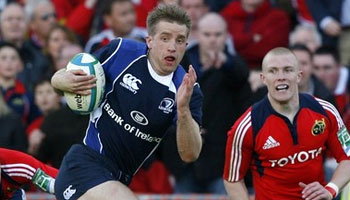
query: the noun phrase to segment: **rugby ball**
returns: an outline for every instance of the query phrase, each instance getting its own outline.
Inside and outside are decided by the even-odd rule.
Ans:
[[[92,88],[90,95],[84,95],[76,94],[68,92],[64,92],[64,94],[68,107],[76,113],[84,115],[85,114],[89,114],[97,108],[101,102],[104,94],[105,82],[105,76],[104,71],[101,64],[95,57],[90,54],[86,53],[79,53],[72,58],[67,65],[66,68],[67,71],[80,69],[84,71],[86,74],[95,76],[97,80],[96,83],[96,87]]]

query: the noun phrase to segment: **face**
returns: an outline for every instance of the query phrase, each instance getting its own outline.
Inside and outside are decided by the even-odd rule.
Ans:
[[[205,0],[182,0],[181,3],[181,7],[183,7],[186,12],[189,16],[191,20],[192,24],[192,27],[197,27],[198,22],[201,17],[208,12],[208,10],[203,1]]]
[[[54,29],[56,30],[52,31],[49,37],[47,47],[48,45],[48,53],[52,56],[54,60],[57,60],[59,54],[59,50],[65,45],[69,43],[69,42],[64,31],[60,29]]]
[[[309,83],[310,77],[312,73],[312,61],[310,56],[308,53],[308,52],[301,50],[296,50],[292,52],[296,55],[296,56],[299,63],[300,70],[302,71],[302,75],[303,75],[301,79],[299,84],[300,86],[304,86]]]
[[[253,12],[262,4],[264,0],[241,0],[242,5],[243,9],[247,12]]]
[[[19,56],[16,50],[11,47],[4,47],[0,49],[0,77],[1,77],[5,79],[13,79],[15,78],[17,73],[21,67],[21,61]]]
[[[17,5],[11,5],[6,8],[6,9],[2,11],[1,17],[1,21],[0,25],[1,25],[2,36],[4,40],[12,42],[20,41],[24,40],[25,35],[27,27],[27,24],[24,9]]]
[[[155,34],[146,38],[147,45],[149,49],[149,58],[155,71],[160,75],[167,75],[171,73],[175,70],[182,59],[186,48],[187,42],[187,36],[188,30],[185,25],[180,25],[176,23],[172,23],[163,21],[157,23],[155,29]]]
[[[80,47],[76,45],[65,45],[60,51],[57,62],[56,63],[56,70],[61,70],[59,69],[65,68],[69,61],[77,54],[83,52],[83,49]]]
[[[36,87],[35,90],[35,102],[36,104],[43,113],[46,114],[50,111],[58,109],[60,106],[61,99],[59,95],[55,92],[53,88],[49,82],[44,82]]]
[[[301,30],[297,32],[294,39],[295,40],[294,43],[297,44],[297,43],[305,45],[311,52],[314,52],[319,46],[316,41],[316,40],[313,35],[311,31],[307,30]]]
[[[338,81],[339,73],[340,68],[334,58],[330,55],[325,54],[323,55],[319,55],[315,54],[313,58],[313,67],[314,73],[326,86],[326,87],[332,91],[334,91],[336,87]]]
[[[36,6],[34,13],[35,11],[31,24],[31,29],[40,37],[44,38],[48,35],[49,31],[56,23],[56,13],[54,7],[50,4],[48,4],[44,3],[46,4],[39,4],[37,8]]]
[[[276,103],[279,104],[287,104],[292,101],[296,100],[298,91],[298,84],[301,78],[301,73],[298,68],[297,64],[297,60],[295,58],[292,54],[274,55],[270,55],[266,59],[263,67],[261,76],[262,82],[266,85],[268,89],[268,93],[272,104]]]
[[[117,2],[112,5],[111,13],[110,15],[106,15],[104,18],[106,22],[107,26],[111,27],[115,34],[116,35],[121,37],[129,34],[135,26],[136,20],[136,16],[133,5],[131,2]]]
[[[202,20],[200,24],[199,25],[199,36],[198,38],[201,49],[211,49],[217,51],[221,51],[224,49],[227,36],[227,31],[226,33],[225,25],[221,22],[214,20],[208,20],[204,22]]]

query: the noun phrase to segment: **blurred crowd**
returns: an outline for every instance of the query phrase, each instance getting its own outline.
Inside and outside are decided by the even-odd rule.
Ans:
[[[202,131],[203,147],[199,159],[192,164],[185,164],[181,161],[177,152],[175,140],[175,127],[171,127],[155,155],[149,158],[136,175],[131,185],[133,191],[141,193],[206,193],[225,194],[222,177],[227,132],[234,122],[246,109],[265,95],[267,91],[260,80],[261,64],[264,55],[273,48],[281,46],[288,47],[295,53],[303,72],[303,78],[299,85],[299,90],[330,102],[335,105],[341,114],[346,125],[350,128],[350,102],[349,98],[350,86],[349,68],[350,60],[350,0],[222,0],[218,1],[212,0],[0,0],[0,147],[19,150],[30,154],[42,161],[58,168],[64,155],[73,143],[82,143],[90,116],[74,114],[67,106],[63,98],[55,92],[50,83],[50,79],[54,72],[63,68],[75,54],[82,52],[92,53],[119,36],[144,42],[147,36],[146,23],[147,13],[160,4],[177,4],[185,9],[192,21],[192,27],[185,56],[181,63],[185,70],[191,63],[196,71],[199,83],[204,94]],[[325,163],[326,174],[330,175],[335,165],[330,154]],[[246,184],[251,189],[251,181],[247,177]]]

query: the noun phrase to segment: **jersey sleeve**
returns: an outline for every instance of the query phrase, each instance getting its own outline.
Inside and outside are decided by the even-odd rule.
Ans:
[[[225,162],[223,178],[230,182],[236,182],[243,179],[250,165],[254,148],[253,147],[253,139],[251,117],[251,108],[249,108],[235,123],[234,125],[228,133],[228,136],[226,145]]]
[[[17,172],[18,175],[14,176],[18,176],[18,178],[14,178],[16,181],[22,184],[31,183],[31,180],[34,174],[39,167],[41,169],[50,176],[55,178],[58,172],[58,170],[52,167],[45,164],[31,156],[22,152],[18,151],[1,148],[0,149],[1,163],[2,167],[5,172]]]
[[[109,44],[105,46],[93,53],[93,54],[100,62],[102,64],[107,61],[110,57],[118,51],[122,41],[121,37],[116,39],[112,40]],[[101,65],[104,67],[107,65]]]
[[[331,104],[325,101],[322,101],[321,103],[323,107],[326,111],[329,117],[331,126],[330,128],[330,132],[327,139],[327,147],[331,151],[332,155],[336,158],[337,162],[339,162],[343,160],[350,160],[350,136],[348,131],[344,124],[344,123],[339,113],[335,107]]]

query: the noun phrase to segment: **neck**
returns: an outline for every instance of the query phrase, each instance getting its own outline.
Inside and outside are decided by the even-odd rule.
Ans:
[[[268,96],[268,98],[274,110],[280,114],[286,117],[287,117],[292,123],[295,116],[299,109],[299,95],[297,92],[296,94],[290,101],[284,102],[278,102],[271,97],[269,93]]]
[[[1,76],[0,81],[0,85],[3,89],[7,89],[14,86],[15,84],[15,79],[11,79],[3,78]]]
[[[148,55],[149,56],[147,56],[152,68],[158,75],[163,76],[168,75],[166,74],[161,71],[160,72],[160,67],[156,65],[156,63],[151,55],[151,53],[149,50]]]

